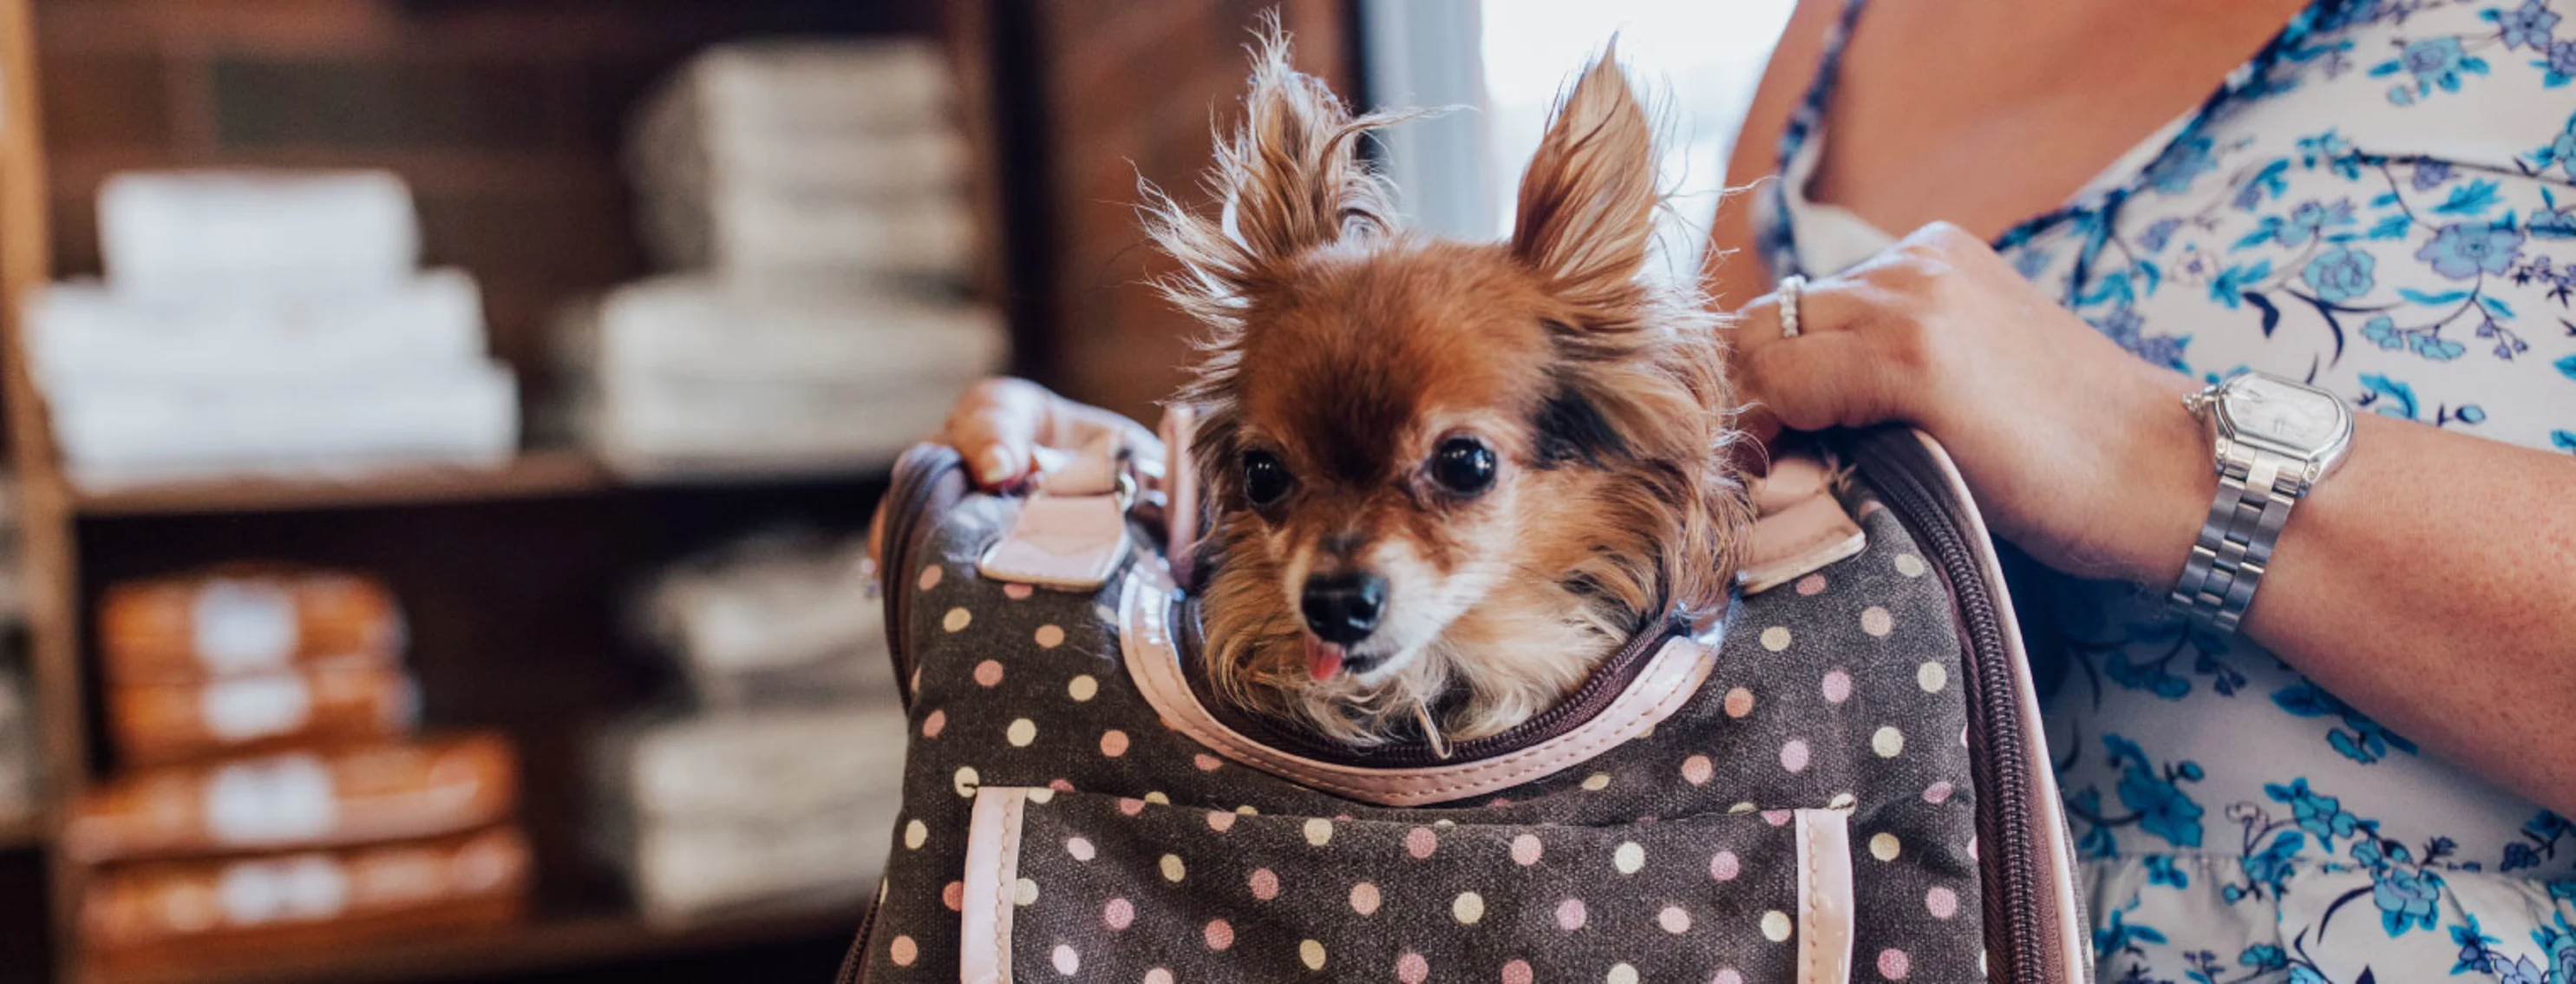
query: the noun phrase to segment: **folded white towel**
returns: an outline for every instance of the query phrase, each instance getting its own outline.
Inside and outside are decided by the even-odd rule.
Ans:
[[[576,423],[590,448],[612,469],[634,477],[681,477],[701,475],[838,471],[883,467],[913,443],[936,431],[965,382],[897,387],[786,383],[705,383],[620,379],[584,395],[576,407]]]
[[[710,269],[733,276],[847,275],[962,280],[971,272],[976,233],[973,214],[958,195],[917,195],[887,198],[812,194],[756,187],[724,187],[697,198],[648,198],[638,204],[646,244],[664,266],[679,269]]]
[[[27,301],[28,344],[38,382],[51,394],[89,383],[232,383],[246,386],[326,382],[415,373],[430,367],[475,365],[484,360],[485,338],[479,291],[470,274],[446,268],[375,287],[304,294],[140,294],[115,290],[95,281],[60,283],[45,288]]]
[[[197,297],[237,293],[324,291],[347,292],[393,285],[411,277],[419,263],[420,233],[409,190],[400,177],[385,171],[176,171],[122,173],[109,177],[98,194],[100,245],[109,282],[116,291]]]
[[[958,192],[969,183],[971,155],[964,137],[944,124],[906,131],[804,134],[748,132],[738,126],[690,126],[688,118],[672,113],[649,114],[628,143],[628,168],[639,192],[650,198],[700,198],[718,189],[757,188],[804,194],[890,197],[907,194]]]
[[[810,702],[821,698],[891,697],[895,682],[889,668],[881,606],[862,602],[867,595],[866,540],[858,535],[833,544],[808,537],[770,535],[735,544],[717,554],[692,559],[664,571],[644,597],[643,616],[651,632],[687,671],[702,705],[740,706],[763,701]]]
[[[953,117],[957,96],[956,80],[938,44],[920,39],[754,40],[714,46],[694,58],[665,88],[648,99],[646,115],[668,114],[684,118],[671,125],[717,144],[749,140],[797,140],[819,136],[902,132],[943,125]]]
[[[635,282],[612,289],[594,305],[563,319],[557,334],[558,354],[567,372],[602,378],[611,387],[630,379],[877,384],[966,381],[1001,370],[1009,346],[999,313],[980,305],[861,289],[834,281],[775,281],[758,287],[701,275],[672,275]]]
[[[344,472],[400,464],[492,465],[507,460],[516,448],[519,423],[515,381],[506,366],[488,361],[397,377],[294,386],[187,386],[99,383],[53,393],[49,399],[53,423],[68,468],[76,482],[93,487],[172,478],[244,473]]]

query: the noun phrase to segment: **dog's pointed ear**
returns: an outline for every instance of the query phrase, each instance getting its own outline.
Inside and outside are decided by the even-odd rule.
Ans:
[[[1646,112],[1617,62],[1615,42],[1589,66],[1556,109],[1519,187],[1517,216],[1511,242],[1514,254],[1550,280],[1556,288],[1578,298],[1598,298],[1631,285],[1647,260],[1657,202],[1655,132]]]
[[[1396,117],[1377,114],[1356,117],[1322,80],[1291,68],[1288,42],[1273,20],[1254,47],[1254,67],[1239,126],[1217,139],[1217,160],[1207,182],[1223,209],[1218,216],[1196,215],[1150,185],[1145,188],[1145,225],[1157,245],[1184,264],[1184,274],[1163,284],[1166,294],[1203,320],[1219,324],[1282,263],[1302,253],[1353,236],[1375,235],[1391,227],[1393,208],[1387,186],[1360,157],[1359,138]]]

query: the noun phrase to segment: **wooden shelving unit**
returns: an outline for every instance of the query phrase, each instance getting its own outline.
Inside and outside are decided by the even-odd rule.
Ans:
[[[360,952],[306,951],[248,964],[202,964],[149,972],[97,976],[101,984],[348,984],[520,974],[600,963],[628,963],[672,955],[856,932],[855,919],[808,915],[727,920],[685,927],[660,928],[620,915],[557,917],[522,929],[500,932],[475,931],[402,940]]]
[[[579,451],[534,449],[494,468],[420,468],[352,476],[171,482],[110,489],[78,489],[64,477],[22,352],[16,314],[28,294],[60,275],[94,272],[97,248],[88,205],[100,180],[122,168],[200,166],[388,167],[404,175],[420,198],[429,263],[463,266],[482,279],[494,353],[514,363],[533,400],[545,398],[542,331],[557,302],[642,273],[615,151],[631,98],[704,43],[769,32],[941,32],[954,14],[936,0],[851,4],[837,0],[510,0],[0,0],[0,402],[22,536],[34,698],[41,727],[48,810],[26,822],[0,823],[0,856],[42,856],[45,884],[19,899],[0,884],[0,924],[42,910],[50,922],[44,971],[16,960],[0,940],[0,979],[119,984],[322,984],[536,977],[618,965],[668,967],[705,954],[767,953],[776,960],[835,959],[862,915],[857,903],[668,928],[634,916],[585,855],[585,730],[654,698],[665,674],[637,652],[618,624],[624,592],[661,563],[782,521],[852,531],[864,522],[882,477],[868,474],[625,483]],[[281,559],[377,571],[404,601],[430,728],[502,728],[518,742],[525,776],[522,819],[537,850],[538,886],[529,921],[506,929],[411,934],[361,946],[306,948],[247,961],[193,960],[134,972],[84,960],[75,921],[85,873],[50,849],[70,801],[114,762],[95,744],[97,695],[88,607],[108,582],[232,559]],[[379,86],[345,94],[369,113],[424,109],[437,119],[400,133],[294,145],[226,129],[256,113],[225,114],[221,66],[327,66]],[[470,97],[502,100],[498,124],[477,119]],[[793,965],[817,980],[830,967]]]
[[[616,484],[606,470],[578,451],[525,452],[507,463],[488,468],[452,467],[380,470],[339,478],[323,476],[269,479],[227,479],[162,483],[74,492],[73,510],[85,517],[297,511],[502,500],[602,493]]]

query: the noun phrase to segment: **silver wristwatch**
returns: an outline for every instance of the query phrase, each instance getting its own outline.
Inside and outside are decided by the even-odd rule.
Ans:
[[[2222,632],[2234,632],[2252,600],[2280,534],[2296,502],[2341,465],[2355,431],[2351,410],[2333,393],[2268,374],[2247,371],[2185,399],[2185,408],[2199,418],[2212,441],[2219,487],[2204,526],[2171,596],[2172,603],[2203,623]]]

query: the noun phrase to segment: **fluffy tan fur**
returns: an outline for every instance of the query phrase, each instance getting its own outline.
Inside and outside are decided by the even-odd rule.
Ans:
[[[1588,67],[1558,108],[1519,189],[1519,221],[1508,243],[1472,244],[1419,237],[1397,227],[1388,189],[1358,156],[1358,140],[1392,116],[1354,116],[1320,81],[1289,69],[1285,40],[1272,31],[1257,48],[1241,124],[1220,141],[1210,184],[1222,210],[1203,215],[1147,188],[1146,228],[1183,271],[1161,283],[1170,300],[1205,324],[1204,359],[1180,398],[1201,408],[1201,457],[1214,498],[1215,572],[1204,603],[1212,689],[1250,712],[1302,723],[1355,747],[1384,743],[1436,720],[1434,739],[1466,740],[1502,732],[1561,701],[1633,635],[1671,613],[1710,613],[1724,604],[1749,505],[1726,452],[1731,408],[1714,316],[1695,292],[1642,278],[1658,198],[1654,128],[1610,52]],[[1296,598],[1308,573],[1358,566],[1389,578],[1388,647],[1375,672],[1309,679]],[[1423,476],[1437,446],[1461,434],[1488,444],[1502,462],[1492,488],[1474,497],[1449,496]],[[1253,508],[1242,486],[1242,456],[1256,448],[1280,457],[1297,477],[1296,491],[1274,506]]]

